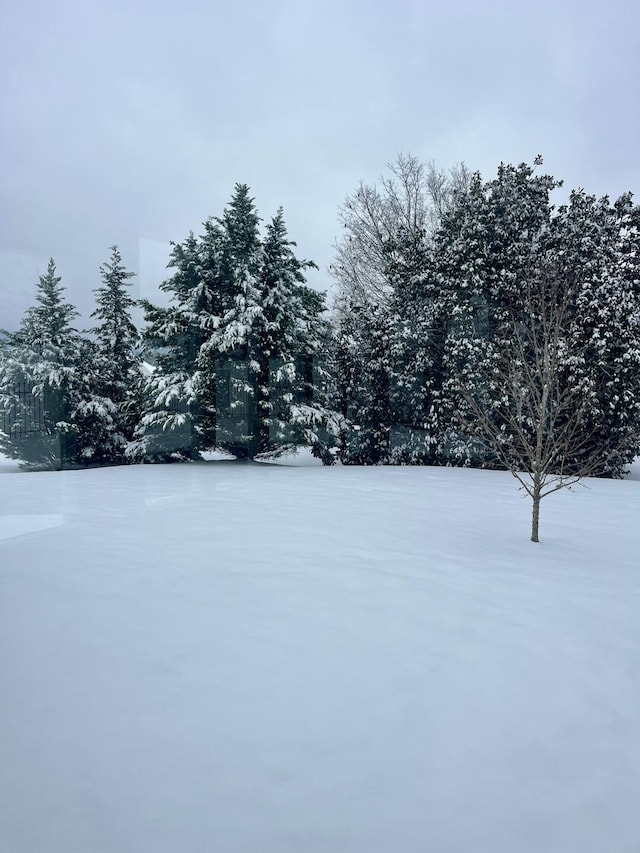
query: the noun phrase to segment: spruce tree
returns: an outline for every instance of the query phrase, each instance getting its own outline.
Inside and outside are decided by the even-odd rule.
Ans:
[[[76,309],[65,300],[61,277],[57,276],[55,262],[50,258],[46,274],[41,276],[36,288],[35,305],[27,309],[18,329],[4,344],[0,362],[0,404],[8,431],[0,434],[0,449],[10,457],[21,460],[25,467],[61,469],[82,464],[82,445],[78,441],[78,432],[75,415],[87,392],[82,362],[86,351],[80,336],[71,324],[77,315]]]
[[[304,270],[314,265],[297,259],[293,253],[281,210],[267,227],[265,239],[261,240],[258,215],[247,185],[237,184],[231,200],[220,217],[209,217],[199,238],[191,234],[183,243],[174,245],[169,265],[176,271],[161,287],[172,297],[168,308],[159,308],[144,302],[147,324],[143,339],[156,364],[145,390],[145,411],[128,452],[137,459],[195,458],[204,450],[221,449],[247,460],[259,453],[274,453],[313,437],[320,443],[321,421],[326,415],[314,393],[313,384],[323,373],[316,368],[327,325],[322,319],[325,299],[304,285]],[[317,431],[309,429],[312,420]]]
[[[260,272],[262,261],[262,247],[259,229],[259,216],[246,184],[236,184],[234,193],[222,216],[216,219],[220,237],[220,290],[221,310],[210,338],[201,349],[198,366],[203,375],[208,375],[213,368],[219,379],[219,391],[217,395],[218,416],[216,445],[239,458],[252,459],[259,450],[258,442],[259,424],[258,410],[260,362],[260,353],[258,327],[263,311],[260,288]]]
[[[161,284],[161,289],[170,295],[170,307],[158,307],[142,299],[146,323],[143,333],[143,343],[147,356],[153,360],[153,374],[147,379],[143,392],[143,413],[126,454],[135,460],[164,461],[198,458],[201,451],[215,446],[216,423],[215,386],[210,379],[212,371],[198,371],[197,363],[201,348],[210,338],[220,307],[219,293],[220,279],[215,248],[215,230],[206,222],[205,238],[200,241],[191,232],[183,243],[174,243],[168,265],[176,272]]]
[[[83,416],[83,423],[78,424],[84,446],[85,456],[95,464],[111,464],[126,461],[125,450],[131,440],[140,412],[141,377],[137,358],[138,332],[131,318],[131,310],[136,303],[128,294],[127,289],[134,274],[126,270],[117,246],[112,246],[109,260],[100,267],[103,285],[94,291],[96,295],[96,308],[91,316],[101,321],[92,330],[94,341],[88,360],[91,374],[91,393],[78,412],[78,417]]]
[[[283,210],[279,209],[276,215],[267,225],[260,276],[260,294],[262,311],[257,323],[257,347],[259,368],[257,377],[258,413],[258,452],[278,452],[302,442],[301,433],[307,420],[311,417],[311,411],[303,408],[319,402],[315,387],[321,346],[319,339],[322,313],[325,309],[323,296],[305,286],[304,270],[317,267],[313,262],[297,260],[292,248],[297,244],[288,239]]]
[[[297,395],[298,402],[290,411],[291,422],[297,429],[297,443],[310,448],[313,455],[327,465],[336,463],[338,449],[347,429],[347,422],[339,413],[336,379],[336,348],[331,325],[326,316],[326,297],[324,292],[317,291],[305,285],[299,285],[301,312],[298,322],[298,364],[302,365],[299,372],[302,382]]]

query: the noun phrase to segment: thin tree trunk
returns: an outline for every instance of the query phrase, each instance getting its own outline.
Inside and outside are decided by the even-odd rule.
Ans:
[[[549,391],[548,375],[549,371],[549,356],[547,343],[545,340],[543,362],[544,366],[542,396],[536,431],[536,442],[533,478],[533,492],[532,525],[531,542],[539,542],[539,517],[542,486],[543,454],[543,444],[548,413]]]
[[[538,533],[539,535],[539,528],[540,496],[541,487],[537,473],[534,482],[532,516],[532,523],[531,542],[539,542]]]

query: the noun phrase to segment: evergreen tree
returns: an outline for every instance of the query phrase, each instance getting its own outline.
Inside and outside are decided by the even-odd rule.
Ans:
[[[263,247],[263,259],[260,275],[260,292],[262,311],[257,323],[257,347],[259,368],[257,377],[258,413],[258,452],[278,452],[303,442],[303,434],[322,416],[312,405],[320,406],[318,385],[323,328],[324,296],[305,286],[304,270],[317,267],[313,262],[297,260],[292,248],[296,244],[288,239],[283,212],[280,208],[276,215],[267,226]],[[312,430],[316,442],[321,441],[316,431]]]
[[[436,297],[433,309],[439,317],[446,318],[442,336],[444,340],[442,359],[443,379],[438,397],[437,459],[450,464],[502,465],[493,452],[461,427],[459,415],[465,409],[457,390],[461,384],[482,394],[487,382],[480,367],[489,362],[491,349],[495,341],[511,341],[513,316],[518,313],[523,281],[527,280],[531,269],[540,263],[544,250],[542,244],[552,213],[550,193],[562,184],[549,176],[535,175],[532,169],[524,165],[516,168],[502,164],[494,181],[485,184],[478,173],[472,176],[467,190],[445,217],[433,246],[433,263],[428,274]]]
[[[91,316],[102,322],[91,330],[95,334],[104,392],[116,403],[123,404],[130,400],[131,388],[130,379],[137,374],[137,361],[136,350],[138,343],[138,332],[131,318],[131,311],[137,302],[126,292],[135,273],[126,271],[118,247],[114,245],[111,249],[111,258],[100,267],[103,281],[103,286],[95,290],[96,298],[96,308]]]
[[[437,464],[443,461],[443,424],[441,406],[441,395],[444,378],[444,344],[448,322],[446,314],[443,310],[433,273],[432,246],[426,234],[401,233],[389,248],[389,276],[395,285],[389,311],[390,367],[390,402],[392,429],[390,444],[390,460],[397,464]]]
[[[91,315],[101,322],[91,330],[96,338],[87,359],[91,377],[91,393],[78,409],[77,416],[83,420],[78,423],[86,458],[95,464],[109,464],[125,461],[125,449],[131,440],[140,412],[141,377],[136,352],[138,341],[138,332],[131,318],[131,310],[136,303],[127,293],[133,273],[126,271],[117,246],[112,246],[110,260],[100,267],[103,285],[94,291],[96,295],[96,308]]]
[[[389,461],[391,422],[391,369],[389,305],[386,301],[377,305],[359,303],[354,299],[345,298],[340,304],[336,335],[337,340],[338,388],[341,414],[349,426],[342,435],[340,454],[343,464],[376,464]]]
[[[61,469],[82,464],[82,445],[79,441],[75,415],[87,392],[81,363],[86,350],[78,332],[70,325],[78,312],[65,299],[60,277],[56,275],[56,264],[50,259],[46,274],[40,277],[36,290],[35,305],[27,310],[17,331],[5,342],[0,360],[0,403],[7,432],[0,434],[0,449],[10,457],[21,460],[26,467]]]
[[[161,284],[161,289],[170,295],[172,304],[167,308],[158,307],[145,300],[141,302],[145,312],[146,325],[143,334],[145,351],[152,356],[154,371],[145,384],[143,398],[143,413],[127,452],[130,458],[163,461],[198,458],[200,451],[215,446],[216,423],[215,400],[215,384],[210,381],[211,371],[198,373],[197,364],[201,348],[209,339],[220,310],[218,258],[215,249],[215,230],[210,223],[205,223],[205,238],[200,241],[191,233],[183,243],[173,244],[168,267],[175,269],[174,275]]]
[[[560,207],[552,221],[554,238],[553,255],[558,274],[571,283],[575,296],[568,334],[568,349],[574,354],[581,353],[580,361],[570,366],[571,383],[579,382],[590,389],[593,399],[581,429],[585,443],[570,464],[575,471],[588,464],[598,476],[621,477],[640,448],[640,226],[640,208],[634,205],[629,192],[612,204],[607,197],[597,199],[580,190],[571,192],[569,203]]]
[[[156,369],[146,386],[144,415],[128,452],[136,458],[192,458],[205,449],[225,449],[239,458],[251,459],[258,453],[277,452],[310,436],[309,424],[312,419],[317,424],[327,413],[305,406],[313,395],[313,363],[322,345],[324,300],[304,285],[304,270],[314,265],[295,259],[281,210],[268,226],[264,243],[259,232],[259,218],[247,185],[237,184],[232,199],[220,217],[209,218],[199,239],[192,234],[184,243],[174,245],[170,265],[177,271],[161,287],[171,295],[171,305],[164,310],[144,302],[147,322],[144,338],[147,348],[155,353]]]
[[[391,168],[391,177],[382,177],[379,186],[361,186],[342,208],[343,239],[339,242],[333,272],[340,290],[336,304],[338,391],[342,415],[351,421],[351,427],[344,432],[341,453],[342,462],[365,464],[432,461],[434,456],[436,414],[432,399],[438,383],[430,369],[441,357],[441,318],[434,315],[432,284],[425,285],[424,276],[433,235],[442,216],[454,206],[457,194],[465,190],[469,177],[463,165],[447,174],[421,163],[414,157],[400,155]]]
[[[247,185],[236,184],[234,193],[222,216],[215,220],[220,233],[221,313],[216,319],[215,326],[210,338],[201,349],[198,366],[205,376],[213,369],[219,378],[220,386],[217,398],[219,413],[216,445],[240,458],[252,459],[259,450],[258,440],[259,426],[258,408],[259,396],[260,350],[258,327],[263,314],[260,286],[260,273],[262,262],[262,247],[259,230],[259,217]]]
[[[450,429],[448,450],[450,458],[509,468],[533,499],[532,539],[537,542],[540,498],[587,475],[620,476],[638,451],[640,430],[640,309],[637,268],[640,239],[637,209],[626,195],[613,205],[605,198],[598,201],[581,191],[572,193],[568,204],[555,208],[549,195],[560,183],[524,164],[517,167],[502,165],[495,180],[485,184],[477,174],[460,206],[444,219],[434,250],[434,268],[443,307],[450,318],[445,345],[445,377],[442,400]]]
[[[296,402],[290,411],[291,422],[296,428],[297,444],[310,447],[312,454],[326,465],[333,465],[336,460],[336,452],[347,430],[347,421],[339,414],[336,379],[336,348],[331,326],[326,316],[325,294],[303,285],[299,286],[301,311],[297,326],[298,330],[298,360],[301,385],[295,398]]]

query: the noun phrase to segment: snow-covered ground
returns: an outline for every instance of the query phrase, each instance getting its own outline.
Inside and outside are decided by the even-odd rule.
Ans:
[[[509,474],[451,469],[246,465],[219,461],[191,465],[139,466],[78,472],[19,474],[6,462],[0,480],[0,848],[3,853],[490,853],[639,853],[640,837],[640,482],[589,481],[587,486],[543,501],[540,545],[529,543],[529,506]]]

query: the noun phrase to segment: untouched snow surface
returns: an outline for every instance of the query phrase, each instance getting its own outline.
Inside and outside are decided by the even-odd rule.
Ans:
[[[36,474],[4,473],[0,477],[0,848],[5,853],[506,853],[637,853],[640,849],[640,482],[588,481],[589,488],[552,496],[543,502],[540,545],[529,543],[529,506],[509,474],[451,469],[247,465],[219,462]]]

